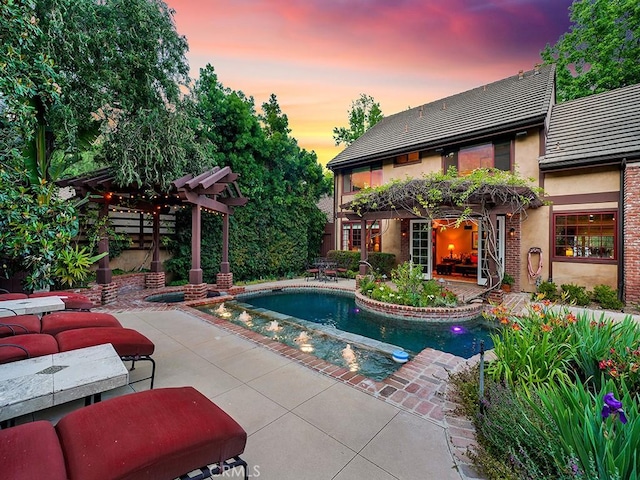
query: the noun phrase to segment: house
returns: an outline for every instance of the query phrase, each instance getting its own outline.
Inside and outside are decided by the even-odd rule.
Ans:
[[[335,178],[336,248],[360,250],[364,243],[367,250],[394,253],[399,263],[409,260],[422,267],[425,278],[453,276],[487,285],[485,238],[489,230],[473,218],[457,226],[447,215],[438,218],[395,211],[370,212],[362,218],[349,209],[349,202],[365,187],[382,185],[393,180],[420,177],[426,173],[443,172],[454,165],[462,176],[478,167],[490,167],[519,173],[521,177],[533,179],[532,185],[543,188],[545,205],[516,215],[498,205],[490,213],[496,244],[497,265],[515,278],[515,290],[534,292],[539,281],[552,279],[557,285],[569,283],[585,286],[590,289],[599,284],[606,284],[623,292],[628,302],[640,300],[640,202],[640,84],[560,104],[555,104],[555,66],[543,66],[387,117],[370,129],[327,164]]]

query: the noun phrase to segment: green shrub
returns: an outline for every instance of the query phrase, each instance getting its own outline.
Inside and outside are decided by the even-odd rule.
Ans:
[[[586,287],[572,284],[562,284],[561,289],[564,295],[563,296],[569,303],[581,306],[588,306],[591,302],[590,294],[586,291]]]
[[[542,296],[546,299],[550,301],[556,301],[559,297],[558,293],[558,289],[555,283],[550,281],[544,281],[540,283],[537,289],[538,294]]]
[[[327,258],[332,261],[337,263],[340,268],[345,268],[349,271],[357,272],[359,269],[359,263],[361,255],[359,251],[337,250],[330,250],[327,254]]]
[[[593,296],[594,300],[602,306],[602,308],[609,309],[620,310],[625,304],[618,299],[618,292],[607,285],[595,285],[593,292]]]
[[[368,252],[368,261],[371,265],[375,273],[379,275],[387,275],[387,277],[390,277],[392,271],[396,264],[396,258],[394,254],[385,253],[379,252]]]

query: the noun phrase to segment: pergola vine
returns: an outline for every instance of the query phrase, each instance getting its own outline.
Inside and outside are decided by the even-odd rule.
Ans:
[[[490,289],[500,287],[504,274],[504,266],[500,264],[495,217],[497,214],[518,215],[524,219],[529,208],[538,208],[544,205],[541,188],[532,186],[533,179],[525,179],[514,173],[493,169],[478,169],[465,176],[458,176],[456,169],[452,168],[446,174],[440,173],[427,174],[420,178],[410,178],[403,180],[395,180],[378,187],[368,188],[358,193],[353,200],[341,206],[345,210],[354,212],[358,217],[367,219],[405,217],[449,220],[449,226],[459,227],[463,221],[471,221],[480,225],[485,234],[486,252],[488,259],[487,275]]]

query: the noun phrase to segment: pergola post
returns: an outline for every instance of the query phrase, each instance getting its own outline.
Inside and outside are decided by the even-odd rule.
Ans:
[[[201,268],[201,209],[199,205],[193,205],[192,210],[192,268],[189,273],[189,280],[190,284],[201,284],[203,281],[203,272]]]
[[[153,252],[151,264],[150,266],[151,272],[162,272],[162,266],[160,260],[160,212],[156,209],[153,213]]]
[[[220,273],[230,273],[230,267],[228,255],[229,253],[229,214],[223,214],[222,239],[222,251],[221,266]]]
[[[216,285],[218,289],[226,290],[231,288],[233,285],[233,275],[230,270],[228,254],[229,248],[229,214],[223,214],[222,237],[222,254],[220,271],[217,275],[216,280]]]

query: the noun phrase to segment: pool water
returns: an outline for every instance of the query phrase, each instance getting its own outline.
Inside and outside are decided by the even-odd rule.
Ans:
[[[250,329],[270,338],[317,357],[335,365],[340,366],[374,380],[381,381],[397,370],[402,365],[393,361],[389,352],[384,352],[368,348],[364,345],[349,342],[326,334],[322,331],[310,330],[296,323],[282,320],[275,320],[271,315],[250,310],[250,315],[245,308],[245,304],[224,303],[226,314],[220,315],[219,304],[215,306],[202,306],[197,308],[211,314],[225,318],[231,322]],[[350,350],[343,354],[348,342]]]
[[[423,322],[397,320],[361,310],[356,306],[353,294],[312,291],[285,291],[256,295],[250,294],[237,297],[239,301],[260,308],[316,323],[331,326],[340,330],[353,333],[401,347],[411,353],[416,354],[426,348],[431,348],[468,359],[479,352],[480,341],[484,341],[485,349],[491,349],[493,345],[490,335],[492,330],[485,325],[480,317],[475,321],[452,325],[427,324]]]

